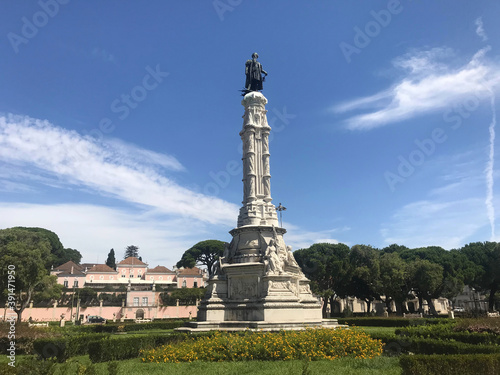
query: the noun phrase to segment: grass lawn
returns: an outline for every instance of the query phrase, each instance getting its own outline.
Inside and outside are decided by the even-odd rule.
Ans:
[[[235,375],[255,374],[272,375],[331,374],[354,375],[401,375],[398,357],[380,357],[372,359],[357,359],[345,358],[332,361],[315,361],[311,362],[297,361],[260,361],[226,362],[213,363],[209,362],[201,362],[170,364],[143,363],[139,358],[117,362],[118,375],[155,374],[196,375]],[[94,366],[96,374],[108,374],[109,363],[101,363],[92,365],[87,356],[72,358],[67,364],[58,364],[50,373],[56,375],[64,375],[72,373],[79,373],[78,368]]]

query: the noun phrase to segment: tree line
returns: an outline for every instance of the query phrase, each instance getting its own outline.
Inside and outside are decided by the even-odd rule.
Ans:
[[[438,315],[432,300],[441,297],[451,299],[455,297],[468,285],[483,293],[487,294],[489,310],[493,311],[500,287],[500,243],[492,242],[475,242],[466,245],[459,249],[447,250],[437,246],[433,246],[410,249],[405,246],[394,244],[384,248],[378,249],[368,245],[355,245],[350,248],[344,244],[317,243],[307,248],[295,251],[294,255],[306,276],[310,279],[313,292],[323,298],[323,311],[325,315],[328,303],[333,310],[335,298],[355,297],[367,303],[367,312],[375,300],[384,301],[390,312],[391,302],[395,303],[397,315],[402,315],[405,311],[404,302],[416,295],[421,310],[425,300],[432,314]]]

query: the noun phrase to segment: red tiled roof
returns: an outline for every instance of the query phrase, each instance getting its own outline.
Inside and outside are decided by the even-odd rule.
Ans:
[[[54,268],[53,271],[62,271],[71,272],[72,267],[73,267],[73,271],[80,271],[82,270],[82,266],[77,264],[72,261],[69,261],[59,266]]]
[[[168,273],[173,274],[174,272],[163,266],[159,266],[159,264],[157,267],[150,269],[148,269],[146,273],[164,273],[162,274]]]
[[[179,269],[178,271],[178,275],[181,276],[199,276],[203,275],[203,271],[197,267],[192,267],[194,268],[187,268]]]
[[[127,265],[142,266],[146,266],[148,265],[135,257],[129,257],[125,259],[118,263],[118,265]]]
[[[116,271],[110,267],[105,264],[98,264],[96,265],[87,271],[87,273],[94,272],[110,272],[114,273],[118,272]]]

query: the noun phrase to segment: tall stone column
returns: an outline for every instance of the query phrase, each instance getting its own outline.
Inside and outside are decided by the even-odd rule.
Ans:
[[[245,111],[243,118],[243,127],[240,133],[243,144],[243,180],[244,191],[242,205],[239,213],[237,227],[230,231],[232,238],[231,243],[226,243],[223,255],[216,264],[214,273],[208,281],[207,291],[199,307],[197,320],[181,330],[239,329],[244,328],[273,330],[288,329],[301,329],[311,326],[322,326],[321,305],[313,295],[309,286],[309,281],[304,275],[295,260],[290,246],[286,246],[283,236],[287,231],[279,226],[276,209],[272,202],[270,183],[270,156],[269,137],[271,129],[267,122],[265,106],[268,100],[259,92],[253,91],[245,95],[242,101]],[[328,324],[335,326],[337,322],[329,319]]]
[[[271,129],[267,121],[265,105],[267,104],[267,100],[260,92],[252,92],[244,96],[242,104],[245,108],[243,127],[240,133],[243,144],[243,183],[244,187],[243,204],[238,219],[238,227],[250,225],[255,225],[278,226],[278,220],[275,207],[272,203],[270,184],[270,165],[269,136]]]

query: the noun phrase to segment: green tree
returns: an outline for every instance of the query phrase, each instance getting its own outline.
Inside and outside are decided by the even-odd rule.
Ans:
[[[438,264],[430,262],[429,260],[421,259],[417,259],[410,262],[409,266],[410,268],[410,284],[413,290],[417,295],[419,302],[419,312],[423,314],[423,300],[427,301],[427,302],[432,314],[436,316],[438,315],[434,305],[432,299],[440,297],[440,292],[443,281],[443,267]]]
[[[367,245],[356,245],[351,248],[349,258],[352,269],[352,273],[350,285],[350,294],[353,295],[362,300],[367,304],[367,312],[371,312],[371,303],[375,300],[380,298],[380,274],[379,251]]]
[[[475,266],[460,252],[456,250],[447,251],[440,247],[436,246],[425,247],[402,251],[401,256],[408,261],[419,259],[427,260],[442,267],[443,272],[442,277],[442,281],[433,294],[433,298],[445,297],[451,299],[460,293],[463,289],[466,279],[469,279],[474,272]]]
[[[476,271],[471,278],[471,285],[478,290],[488,294],[488,300],[489,310],[493,312],[495,305],[495,295],[500,289],[500,244],[493,242],[476,242],[464,246],[460,251],[462,253],[477,266]]]
[[[206,289],[204,288],[183,288],[179,289],[175,289],[170,292],[164,292],[160,294],[161,299],[164,305],[169,305],[171,306],[176,304],[177,300],[183,305],[195,305],[196,301],[202,299],[205,293]]]
[[[126,247],[126,250],[124,255],[124,259],[128,258],[129,257],[134,257],[138,258],[138,253],[139,247],[138,247],[134,245],[130,245]]]
[[[46,275],[39,284],[35,287],[32,299],[34,303],[38,303],[44,301],[51,301],[58,300],[62,295],[63,285],[57,283],[57,276],[53,275]]]
[[[107,266],[116,270],[116,266],[115,253],[113,247],[108,254],[107,259],[105,263]]]
[[[0,230],[0,271],[1,276],[0,281],[0,287],[2,303],[7,301],[12,302],[12,310],[16,312],[18,317],[18,322],[21,322],[22,313],[32,300],[37,293],[45,294],[51,297],[57,297],[57,290],[53,293],[50,289],[53,287],[58,288],[54,284],[54,278],[49,276],[47,266],[51,260],[51,245],[47,238],[37,231],[28,230],[24,228],[12,228],[8,229]],[[9,280],[8,270],[15,271]]]
[[[223,254],[225,243],[218,240],[206,240],[197,243],[192,247],[184,252],[180,261],[175,265],[179,268],[183,267],[186,268],[191,268],[197,265],[205,265],[209,273],[212,277],[214,265]]]
[[[64,248],[57,234],[49,230],[43,228],[33,227],[15,227],[14,229],[20,229],[32,232],[37,233],[48,240],[50,244],[50,252],[51,256],[47,259],[46,266],[49,271],[51,266],[58,266],[71,260],[72,261],[78,264],[80,263],[82,256],[79,251],[74,249],[68,248]]]
[[[323,317],[326,317],[326,310],[329,302],[333,312],[333,302],[336,297],[345,298],[348,294],[348,289],[352,273],[352,269],[349,260],[349,246],[342,244],[317,243],[305,249],[300,249],[294,252],[294,257],[307,278],[311,279],[311,288],[314,294],[323,297]]]
[[[396,313],[401,316],[405,312],[404,303],[408,298],[411,290],[410,277],[410,272],[408,264],[402,259],[397,252],[386,252],[381,255],[379,260],[380,268],[380,293],[385,296],[386,307],[390,308],[390,302],[394,301],[396,308]]]

